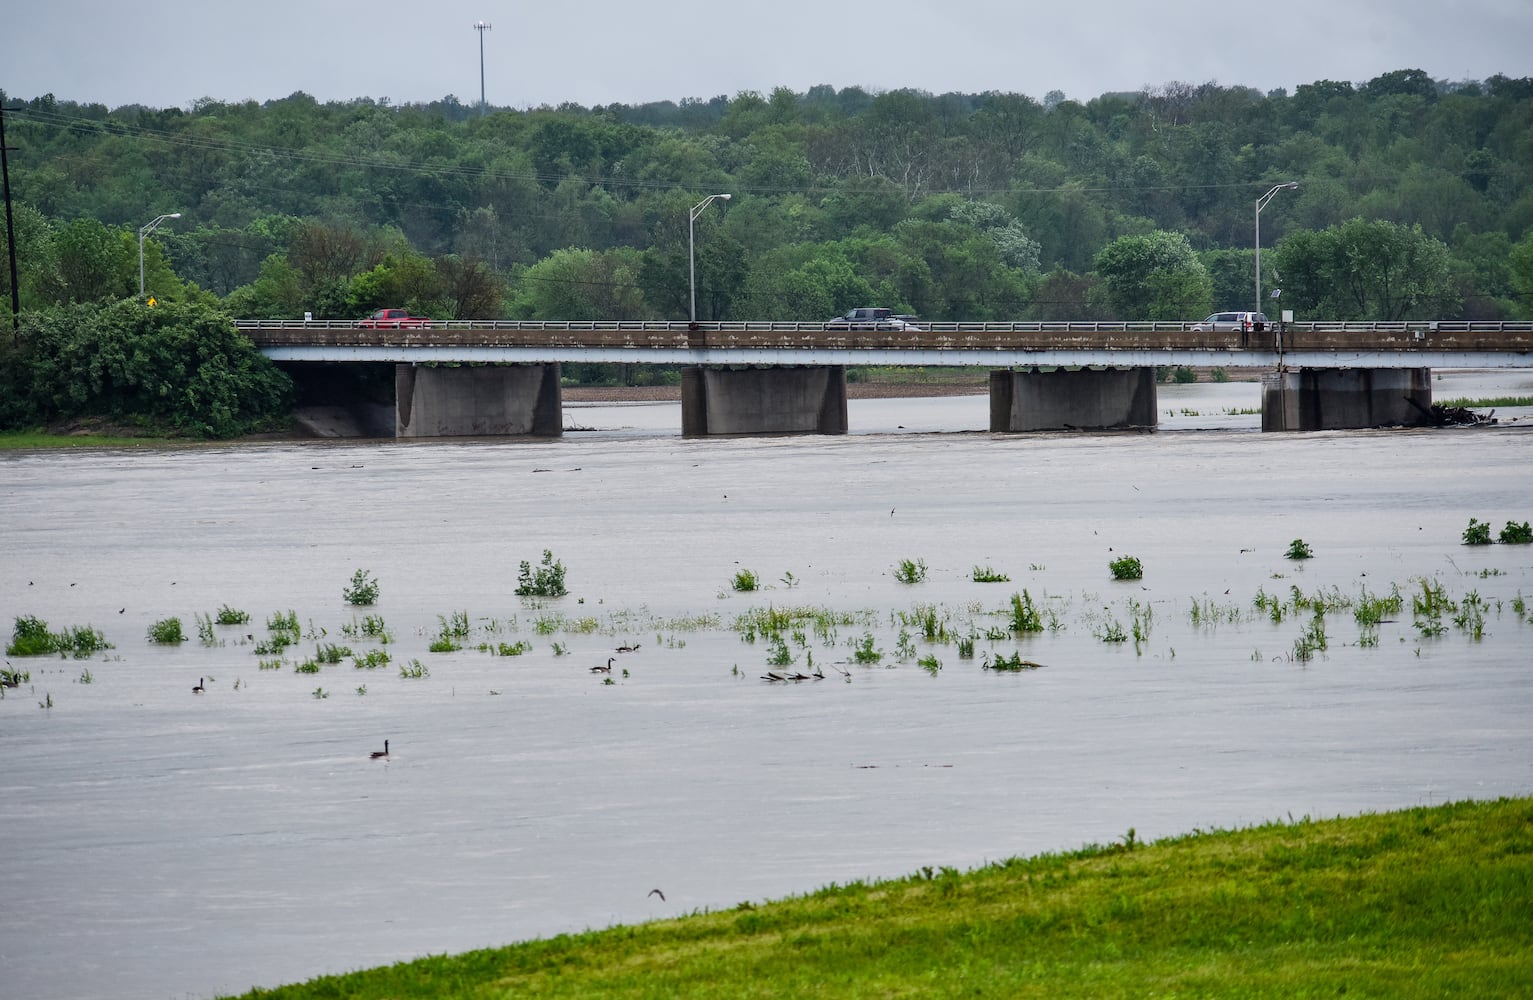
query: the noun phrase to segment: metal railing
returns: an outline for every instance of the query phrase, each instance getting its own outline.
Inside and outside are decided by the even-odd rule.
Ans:
[[[604,331],[677,333],[696,332],[745,333],[763,332],[842,333],[848,332],[921,333],[1114,333],[1213,332],[1208,324],[1190,321],[992,322],[924,322],[902,326],[890,324],[827,324],[822,322],[756,321],[673,322],[669,321],[579,321],[439,320],[423,326],[359,326],[356,320],[259,319],[234,321],[241,330],[362,330],[392,333],[408,332],[419,329],[436,330],[541,331],[569,332]],[[1412,333],[1533,332],[1533,321],[1309,321],[1283,324],[1283,332]]]

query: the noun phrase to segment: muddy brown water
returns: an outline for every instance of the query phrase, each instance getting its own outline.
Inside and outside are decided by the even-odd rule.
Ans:
[[[1260,435],[1236,385],[1161,395],[1161,434],[988,436],[983,398],[854,402],[849,437],[683,441],[663,406],[572,408],[570,418],[593,429],[550,442],[294,444],[0,455],[0,614],[101,628],[115,648],[88,661],[8,658],[32,678],[0,699],[0,996],[23,998],[198,998],[418,957],[776,897],[845,882],[1136,837],[1530,792],[1533,787],[1533,626],[1513,606],[1533,593],[1533,547],[1461,545],[1467,522],[1533,519],[1533,439],[1516,412],[1495,428]],[[1256,613],[1257,594],[1286,598],[1402,591],[1406,603],[1369,645],[1349,608],[1326,615],[1327,648],[1306,661],[1293,655],[1313,616]],[[734,623],[768,607],[821,612],[834,631],[785,637],[793,669],[825,680],[769,682],[771,643],[743,641]],[[389,667],[294,669],[326,642],[375,648],[342,632],[370,612],[392,631]],[[1410,610],[1423,581],[1484,605],[1481,638],[1445,619],[1442,635],[1423,635]],[[519,565],[549,549],[566,567],[570,596],[540,603],[515,597]],[[984,638],[1023,589],[1059,627],[1031,637]],[[254,650],[271,614],[294,610],[307,636],[271,671]],[[201,644],[193,617],[226,605],[253,615]],[[928,608],[952,635],[978,634],[974,660],[920,634]],[[380,581],[376,607],[353,610],[341,591],[359,567]],[[433,654],[431,639],[458,613],[472,624],[465,650]],[[149,625],[179,616],[191,640],[173,648],[148,643]],[[1017,674],[983,670],[984,659],[1016,654],[1045,666]],[[1114,583],[1107,564],[1125,554],[1142,560],[1143,580]],[[1141,643],[1102,641],[1139,617],[1149,634]],[[766,589],[746,595],[729,587],[737,570],[756,572]],[[896,581],[901,559],[926,563],[924,583]],[[876,666],[853,662],[867,635],[884,656]],[[1316,553],[1304,564],[1283,557],[1295,537]],[[1009,574],[1007,583],[974,583],[976,565]],[[520,642],[532,648],[512,657],[475,648]],[[399,676],[416,659],[429,676]]]

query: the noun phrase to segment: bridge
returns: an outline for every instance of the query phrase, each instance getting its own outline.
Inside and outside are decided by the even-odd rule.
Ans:
[[[991,431],[1152,427],[1156,419],[1154,368],[1165,366],[1263,367],[1263,430],[1300,430],[1416,423],[1429,407],[1431,367],[1533,368],[1533,322],[1294,323],[1258,330],[1211,331],[1187,322],[923,323],[920,328],[838,328],[815,322],[562,322],[440,321],[420,329],[359,329],[350,321],[259,321],[237,323],[265,355],[280,363],[367,362],[396,364],[396,435],[405,436],[561,433],[559,364],[569,362],[672,365],[683,368],[683,434],[846,433],[845,370],[847,366],[953,366],[990,370]]]

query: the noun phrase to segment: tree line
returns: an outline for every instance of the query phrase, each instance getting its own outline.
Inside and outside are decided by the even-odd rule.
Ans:
[[[1282,288],[1282,306],[1307,319],[1500,319],[1533,317],[1533,80],[1501,77],[1451,83],[1401,69],[1359,84],[1320,80],[1289,92],[1179,83],[1080,101],[1006,93],[954,94],[820,87],[631,106],[470,109],[451,97],[428,104],[317,101],[301,92],[274,102],[200,100],[184,108],[119,107],[4,95],[21,303],[26,315],[138,297],[141,261],[146,291],[165,303],[197,303],[241,318],[353,318],[387,305],[441,318],[686,319],[690,301],[689,251],[694,250],[699,319],[820,320],[854,306],[881,305],[934,320],[1196,319],[1215,309],[1254,308],[1254,203],[1269,189],[1294,180],[1261,210],[1263,288]],[[167,212],[182,213],[141,242],[136,230]],[[732,194],[711,204],[689,227],[691,209],[711,193]]]

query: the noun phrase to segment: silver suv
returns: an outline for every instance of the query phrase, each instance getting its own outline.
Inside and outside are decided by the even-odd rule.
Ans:
[[[1269,321],[1263,312],[1218,312],[1193,325],[1191,329],[1196,332],[1220,331],[1224,332],[1253,330],[1255,324],[1261,324],[1264,328]]]
[[[876,330],[903,330],[918,331],[922,328],[914,322],[914,317],[895,315],[891,309],[879,307],[854,308],[843,315],[825,321],[824,326],[829,329]]]

